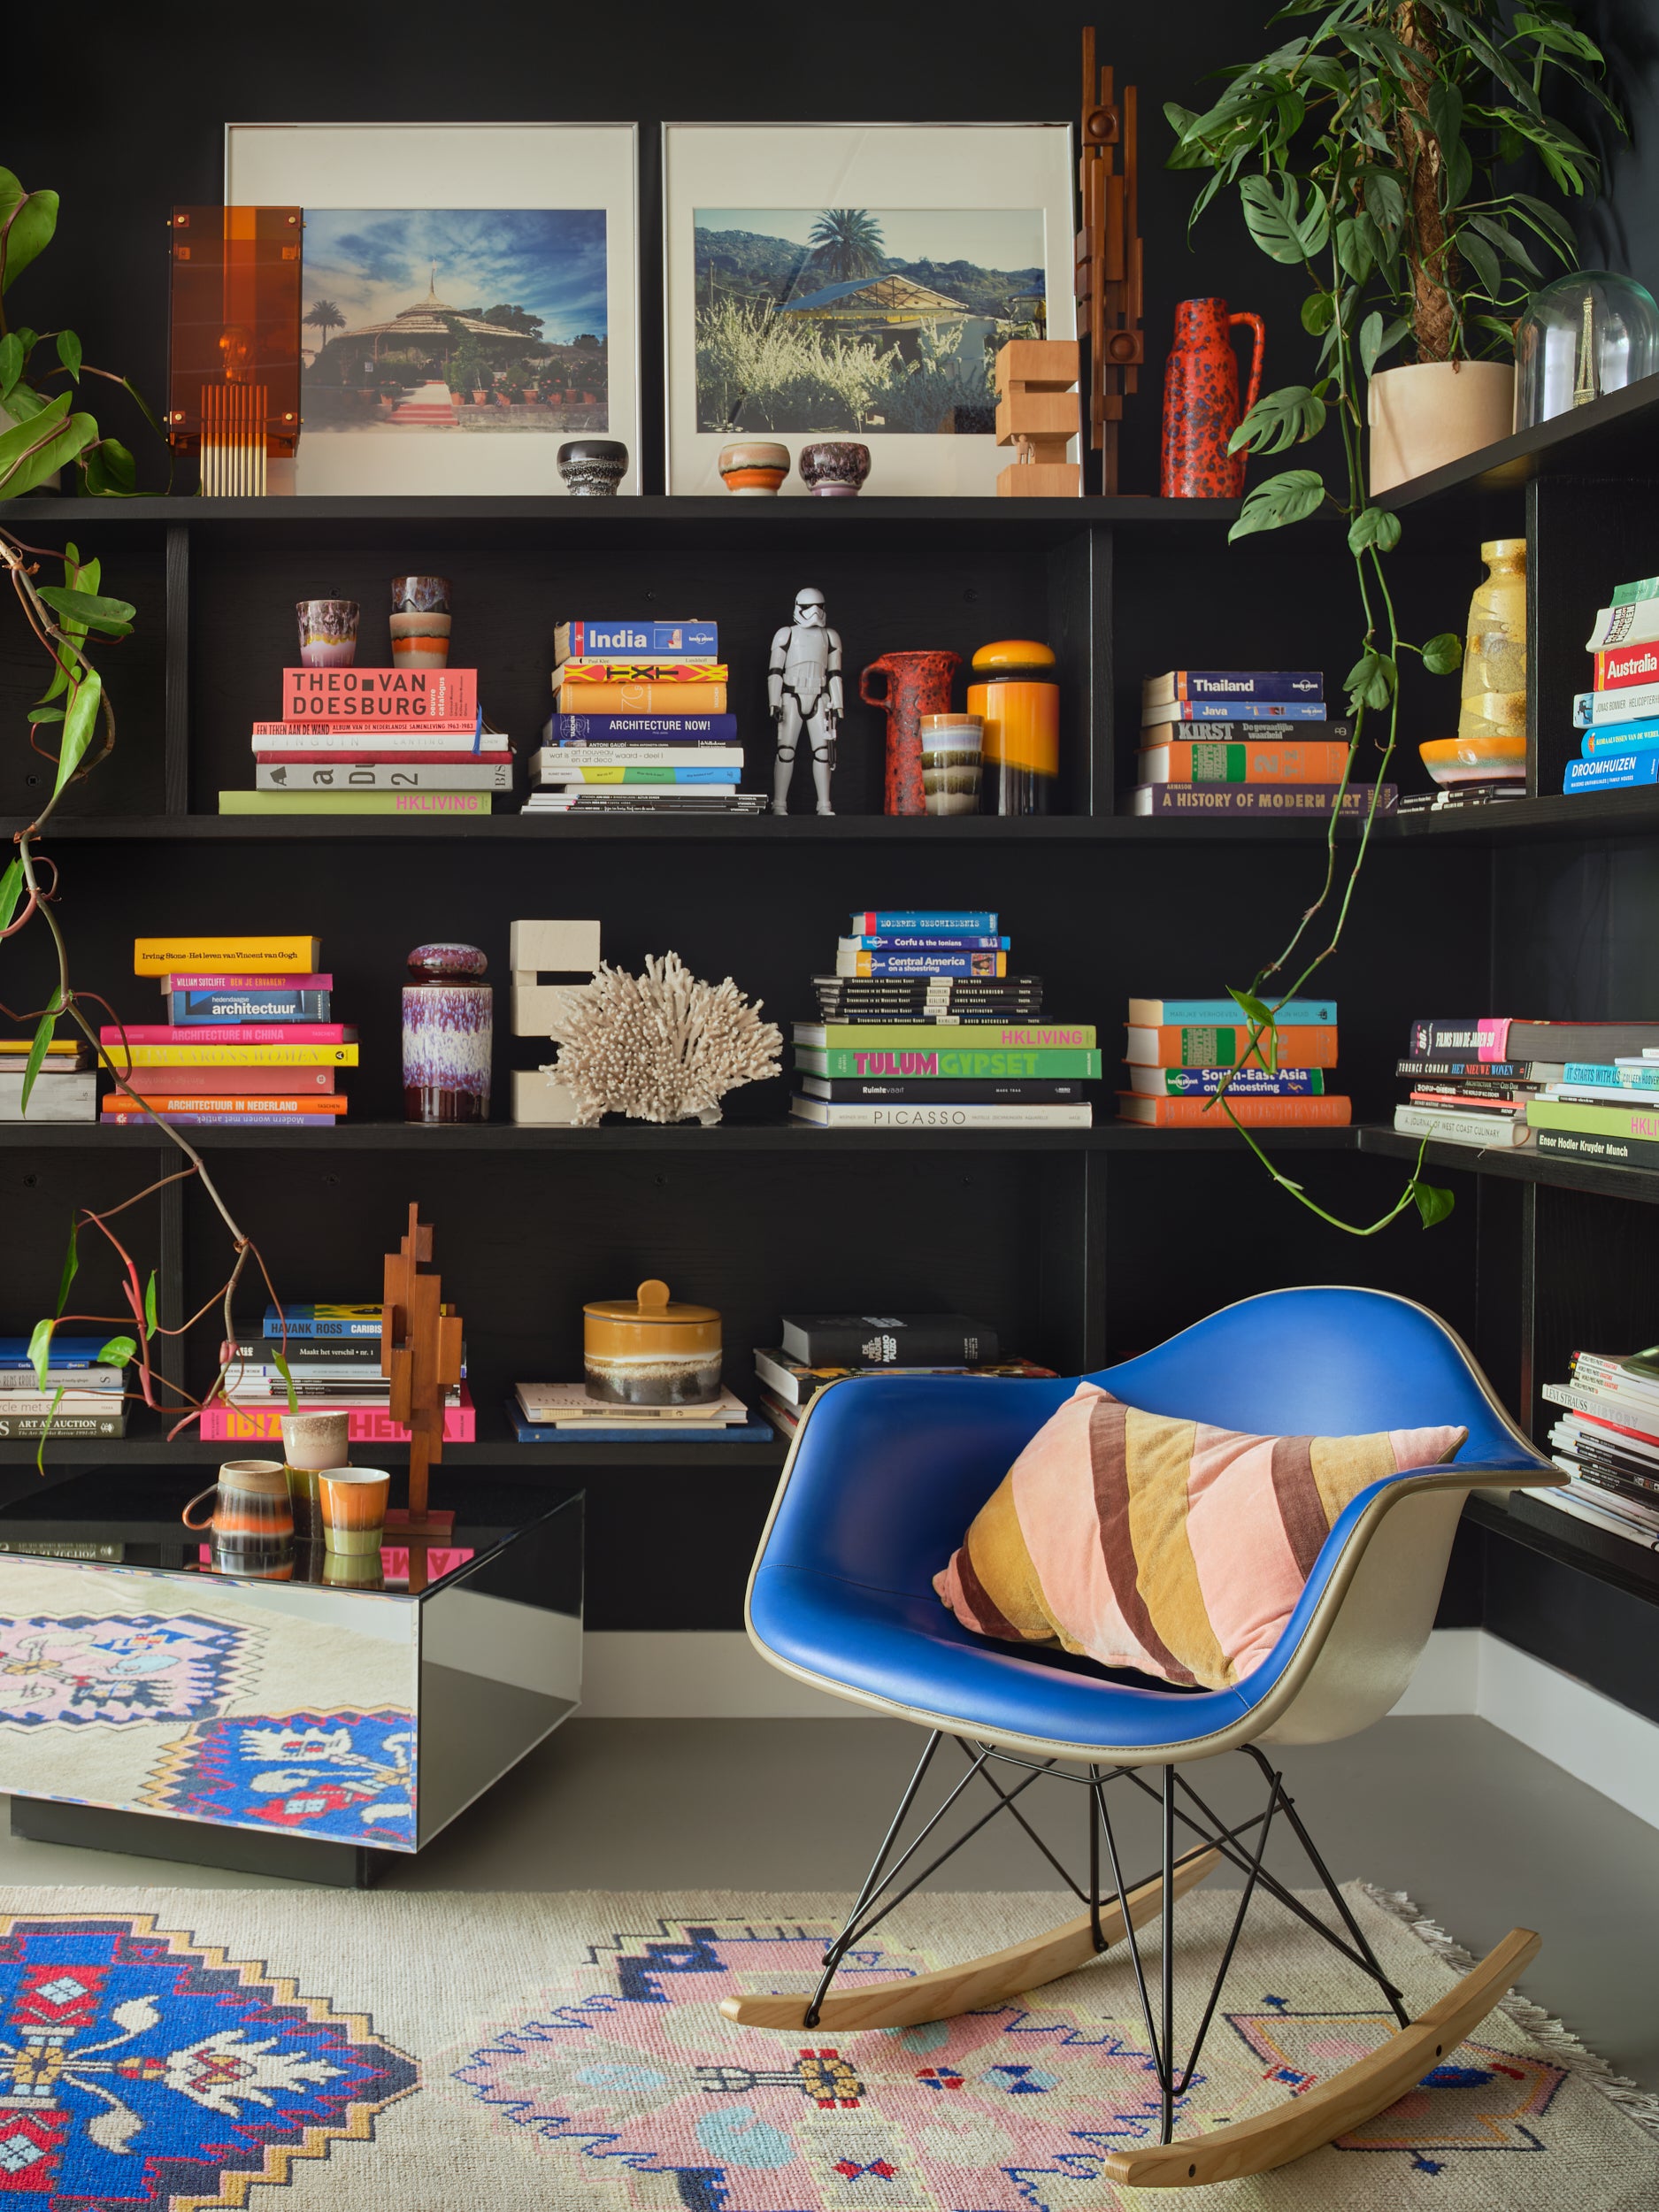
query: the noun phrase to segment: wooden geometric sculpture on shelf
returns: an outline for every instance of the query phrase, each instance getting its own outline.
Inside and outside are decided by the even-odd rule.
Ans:
[[[442,1459],[446,1391],[461,1380],[463,1323],[453,1309],[441,1303],[441,1277],[419,1272],[419,1265],[433,1257],[433,1227],[419,1221],[418,1201],[409,1207],[409,1227],[396,1252],[385,1255],[381,1356],[382,1374],[391,1379],[390,1417],[411,1430],[408,1516],[388,1516],[388,1520],[414,1536],[449,1533],[454,1525],[452,1512],[430,1513],[427,1502],[428,1471]]]
[[[1077,236],[1074,287],[1078,306],[1077,332],[1084,348],[1082,387],[1086,396],[1087,448],[1100,455],[1098,490],[1105,495],[1119,492],[1118,434],[1124,396],[1138,390],[1138,368],[1144,362],[1142,243],[1138,233],[1138,101],[1136,87],[1125,87],[1120,109],[1114,98],[1114,70],[1096,65],[1095,31],[1083,29],[1079,175],[1081,227]],[[1115,150],[1122,148],[1122,167],[1117,165]]]
[[[1000,472],[995,488],[998,496],[1077,496],[1079,488],[1079,464],[1067,459],[1068,442],[1079,434],[1079,343],[1071,340],[1024,340],[1009,342],[998,352],[994,367],[996,390],[995,431],[998,444],[1015,448],[1016,462]]]

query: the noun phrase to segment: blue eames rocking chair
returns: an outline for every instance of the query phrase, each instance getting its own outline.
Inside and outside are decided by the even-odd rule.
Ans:
[[[1075,1382],[892,1376],[838,1383],[814,1398],[794,1441],[750,1579],[748,1632],[763,1655],[792,1678],[929,1730],[923,1755],[815,1994],[733,1996],[721,2009],[741,2024],[784,2031],[885,2029],[948,2017],[1019,1994],[1125,1945],[1162,2094],[1160,2141],[1109,2156],[1108,2177],[1137,2187],[1188,2187],[1271,2170],[1347,2132],[1402,2096],[1489,2010],[1538,1951],[1537,1935],[1515,1929],[1449,1993],[1413,2020],[1333,1880],[1262,1745],[1336,1740],[1382,1717],[1403,1694],[1432,1626],[1457,1518],[1470,1490],[1553,1486],[1563,1479],[1511,1423],[1459,1338],[1428,1309],[1376,1291],[1336,1287],[1272,1292],[1224,1309],[1147,1354],[1092,1377],[1128,1404],[1254,1433],[1348,1434],[1448,1423],[1469,1429],[1457,1461],[1379,1480],[1354,1499],[1332,1528],[1283,1636],[1254,1673],[1227,1689],[1174,1693],[1066,1656],[1050,1659],[972,1635],[941,1606],[931,1586],[986,1497]],[[937,1821],[982,1776],[996,1800],[967,1834],[1005,1810],[1033,1834],[1015,1801],[1044,1773],[1081,1786],[1087,1829],[1087,1883],[1074,1882],[1039,1840],[1086,1910],[1050,1933],[951,1969],[836,1994],[830,1986],[846,1953],[967,1838],[893,1887]],[[1400,2024],[1389,2040],[1318,2086],[1257,2116],[1174,2141],[1173,2108],[1190,2082],[1248,1905],[1258,1888],[1277,1898],[1383,1992]],[[1172,1978],[1176,1901],[1225,1859],[1246,1877],[1230,1939],[1184,2067],[1177,2066]],[[1126,1884],[1106,1800],[1112,1784],[1147,1792],[1162,1805],[1162,1865],[1149,1878]],[[1209,1808],[1183,1770],[1232,1750],[1253,1760],[1268,1785],[1264,1810],[1231,1827]],[[1276,1818],[1293,1830],[1340,1923],[1330,1927],[1263,1863]],[[969,1770],[905,1850],[898,1843],[933,1756],[947,1735],[967,1755]],[[1134,1931],[1161,1921],[1159,2003],[1155,2007]],[[1199,1841],[1178,1857],[1177,1831]]]

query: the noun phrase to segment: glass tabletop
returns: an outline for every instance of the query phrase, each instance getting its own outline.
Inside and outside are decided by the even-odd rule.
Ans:
[[[180,1520],[182,1509],[204,1491],[204,1470],[91,1470],[62,1479],[29,1477],[33,1486],[0,1505],[0,1570],[8,1557],[129,1567],[200,1577],[216,1582],[300,1583],[400,1598],[426,1597],[534,1525],[580,1497],[580,1485],[557,1481],[529,1490],[460,1473],[446,1483],[442,1466],[432,1472],[431,1514],[450,1514],[453,1524],[441,1533],[410,1536],[390,1514],[379,1555],[335,1554],[310,1542],[274,1548],[257,1563],[227,1554]]]

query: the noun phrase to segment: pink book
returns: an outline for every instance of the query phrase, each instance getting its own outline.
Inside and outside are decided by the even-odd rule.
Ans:
[[[162,995],[188,990],[238,991],[280,991],[332,990],[334,984],[333,974],[288,975],[269,972],[255,974],[235,974],[204,972],[173,973],[159,979]]]
[[[280,719],[286,722],[390,720],[397,723],[469,720],[478,715],[477,672],[473,669],[412,669],[352,666],[345,667],[291,667],[282,670]]]
[[[200,1419],[199,1434],[204,1441],[280,1442],[284,1401],[265,1405],[234,1407],[219,1402],[204,1409]],[[309,1399],[303,1402],[305,1412],[346,1412],[349,1417],[349,1439],[354,1445],[408,1443],[411,1432],[384,1409],[348,1403],[335,1404]],[[448,1442],[476,1441],[476,1414],[465,1385],[461,1386],[462,1404],[444,1409],[444,1441]]]
[[[248,1046],[258,1044],[342,1044],[358,1041],[356,1025],[292,1023],[254,1025],[204,1023],[189,1025],[129,1024],[124,1028],[106,1025],[100,1029],[100,1041],[105,1047],[120,1047],[123,1037],[129,1045],[185,1045]]]

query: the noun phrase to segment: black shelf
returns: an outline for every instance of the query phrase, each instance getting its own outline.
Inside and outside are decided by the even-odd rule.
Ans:
[[[1377,504],[1398,511],[1460,495],[1471,504],[1496,494],[1516,491],[1540,477],[1562,474],[1629,479],[1659,475],[1659,376],[1651,376],[1548,421],[1522,431],[1380,495]]]
[[[200,1150],[297,1149],[321,1154],[396,1151],[435,1154],[448,1159],[501,1152],[766,1154],[846,1152],[1218,1152],[1243,1149],[1232,1130],[1150,1129],[1111,1119],[1087,1128],[818,1128],[790,1119],[698,1125],[618,1125],[590,1128],[519,1126],[504,1121],[463,1126],[347,1120],[317,1132],[274,1128],[195,1127],[183,1132]],[[43,1150],[114,1148],[156,1149],[166,1138],[152,1127],[107,1129],[96,1123],[31,1125],[26,1122],[0,1122],[0,1148]],[[1356,1133],[1348,1128],[1256,1131],[1272,1148],[1351,1152]]]
[[[1535,1150],[1534,1147],[1480,1148],[1455,1144],[1430,1142],[1425,1156],[1426,1163],[1440,1168],[1457,1168],[1524,1184],[1544,1185],[1650,1204],[1659,1203],[1659,1171],[1602,1165]],[[1420,1140],[1388,1128],[1363,1125],[1355,1131],[1360,1151],[1404,1160],[1416,1160]]]
[[[776,1434],[771,1441],[652,1443],[520,1444],[506,1433],[504,1422],[495,1423],[500,1432],[471,1444],[446,1443],[441,1465],[446,1474],[480,1470],[590,1472],[669,1467],[681,1470],[769,1469],[781,1467],[789,1440]],[[48,1471],[97,1463],[140,1467],[209,1468],[245,1448],[229,1441],[204,1441],[190,1434],[171,1441],[145,1417],[149,1430],[121,1438],[47,1440],[42,1461]],[[0,1440],[0,1468],[33,1465],[39,1448],[33,1440]],[[401,1468],[406,1462],[407,1446],[376,1444],[377,1463]],[[353,1446],[361,1460],[366,1447]]]
[[[1396,818],[1395,832],[1403,840],[1431,838],[1463,844],[1498,845],[1514,841],[1608,841],[1650,836],[1659,828],[1659,788],[1637,788],[1575,796],[1557,793],[1436,812],[1409,813]]]
[[[1517,1490],[1505,1498],[1476,1494],[1465,1503],[1465,1517],[1488,1531],[1659,1607],[1659,1554],[1558,1510],[1528,1493]]]

